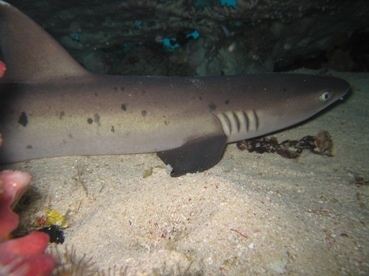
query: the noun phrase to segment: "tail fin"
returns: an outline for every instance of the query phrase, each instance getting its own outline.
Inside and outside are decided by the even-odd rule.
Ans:
[[[72,58],[62,46],[36,23],[27,16],[11,5],[5,2],[0,0],[0,57],[6,64],[7,70],[4,77],[0,82],[25,83],[30,83],[47,81],[57,78],[65,78],[85,75],[89,73]]]

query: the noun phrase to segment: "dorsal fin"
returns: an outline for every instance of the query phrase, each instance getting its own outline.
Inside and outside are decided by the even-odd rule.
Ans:
[[[3,1],[0,1],[0,55],[6,64],[7,71],[1,82],[27,83],[42,82],[57,78],[62,78],[78,76],[89,74],[83,67],[74,60],[60,44],[45,31],[40,26],[27,16],[11,5]]]

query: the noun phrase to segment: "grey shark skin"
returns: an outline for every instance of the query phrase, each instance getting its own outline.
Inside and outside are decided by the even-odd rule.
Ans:
[[[50,36],[32,20],[11,5],[0,0],[0,50],[7,67],[6,75],[0,82],[0,132],[3,138],[3,145],[0,149],[0,163],[10,163],[39,158],[73,155],[102,155],[156,152],[165,163],[173,168],[171,175],[176,176],[191,172],[203,171],[215,165],[221,158],[227,143],[264,135],[304,121],[344,96],[351,87],[346,81],[331,77],[291,74],[259,74],[242,76],[202,77],[195,78],[185,77],[113,76],[94,74],[86,71]]]

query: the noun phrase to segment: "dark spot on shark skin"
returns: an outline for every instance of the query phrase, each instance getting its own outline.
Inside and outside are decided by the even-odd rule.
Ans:
[[[100,95],[96,92],[95,94],[94,92],[94,96],[97,97]]]
[[[210,103],[208,106],[211,111],[215,111],[217,107],[216,106],[214,103]]]
[[[63,111],[62,110],[59,114],[59,119],[62,120],[65,115],[65,112]]]
[[[146,110],[142,110],[141,113],[144,118],[147,114],[147,111]]]
[[[127,105],[125,104],[121,104],[121,108],[123,111],[127,111]]]
[[[97,113],[95,113],[94,116],[95,122],[99,125],[97,126],[101,126],[100,119],[100,115]]]
[[[22,125],[24,127],[26,127],[28,123],[28,118],[26,113],[24,112],[23,111],[19,117],[18,123]]]
[[[120,90],[123,91],[125,90],[125,87],[120,87]]]
[[[111,132],[114,133],[115,133],[115,129],[114,126],[111,126]]]
[[[32,149],[34,147],[32,145],[28,145],[27,144],[26,149]]]
[[[73,135],[72,134],[68,134],[68,137],[71,139],[73,139]]]
[[[88,124],[92,124],[93,123],[93,119],[92,118],[88,118],[87,120]]]
[[[202,98],[200,95],[198,98],[201,102]]]
[[[229,104],[230,100],[228,99],[224,102],[227,106]]]
[[[119,89],[117,87],[113,87],[114,91],[117,91]]]

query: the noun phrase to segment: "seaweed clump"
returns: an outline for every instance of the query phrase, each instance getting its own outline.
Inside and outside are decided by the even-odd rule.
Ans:
[[[299,140],[286,140],[280,143],[278,141],[276,137],[260,137],[252,139],[244,140],[238,142],[237,147],[241,150],[248,150],[248,152],[255,152],[260,154],[267,153],[276,153],[286,158],[291,159],[297,159],[305,149],[315,154],[324,155],[332,157],[333,155],[333,142],[331,136],[328,131],[321,131],[315,136],[308,135]]]

